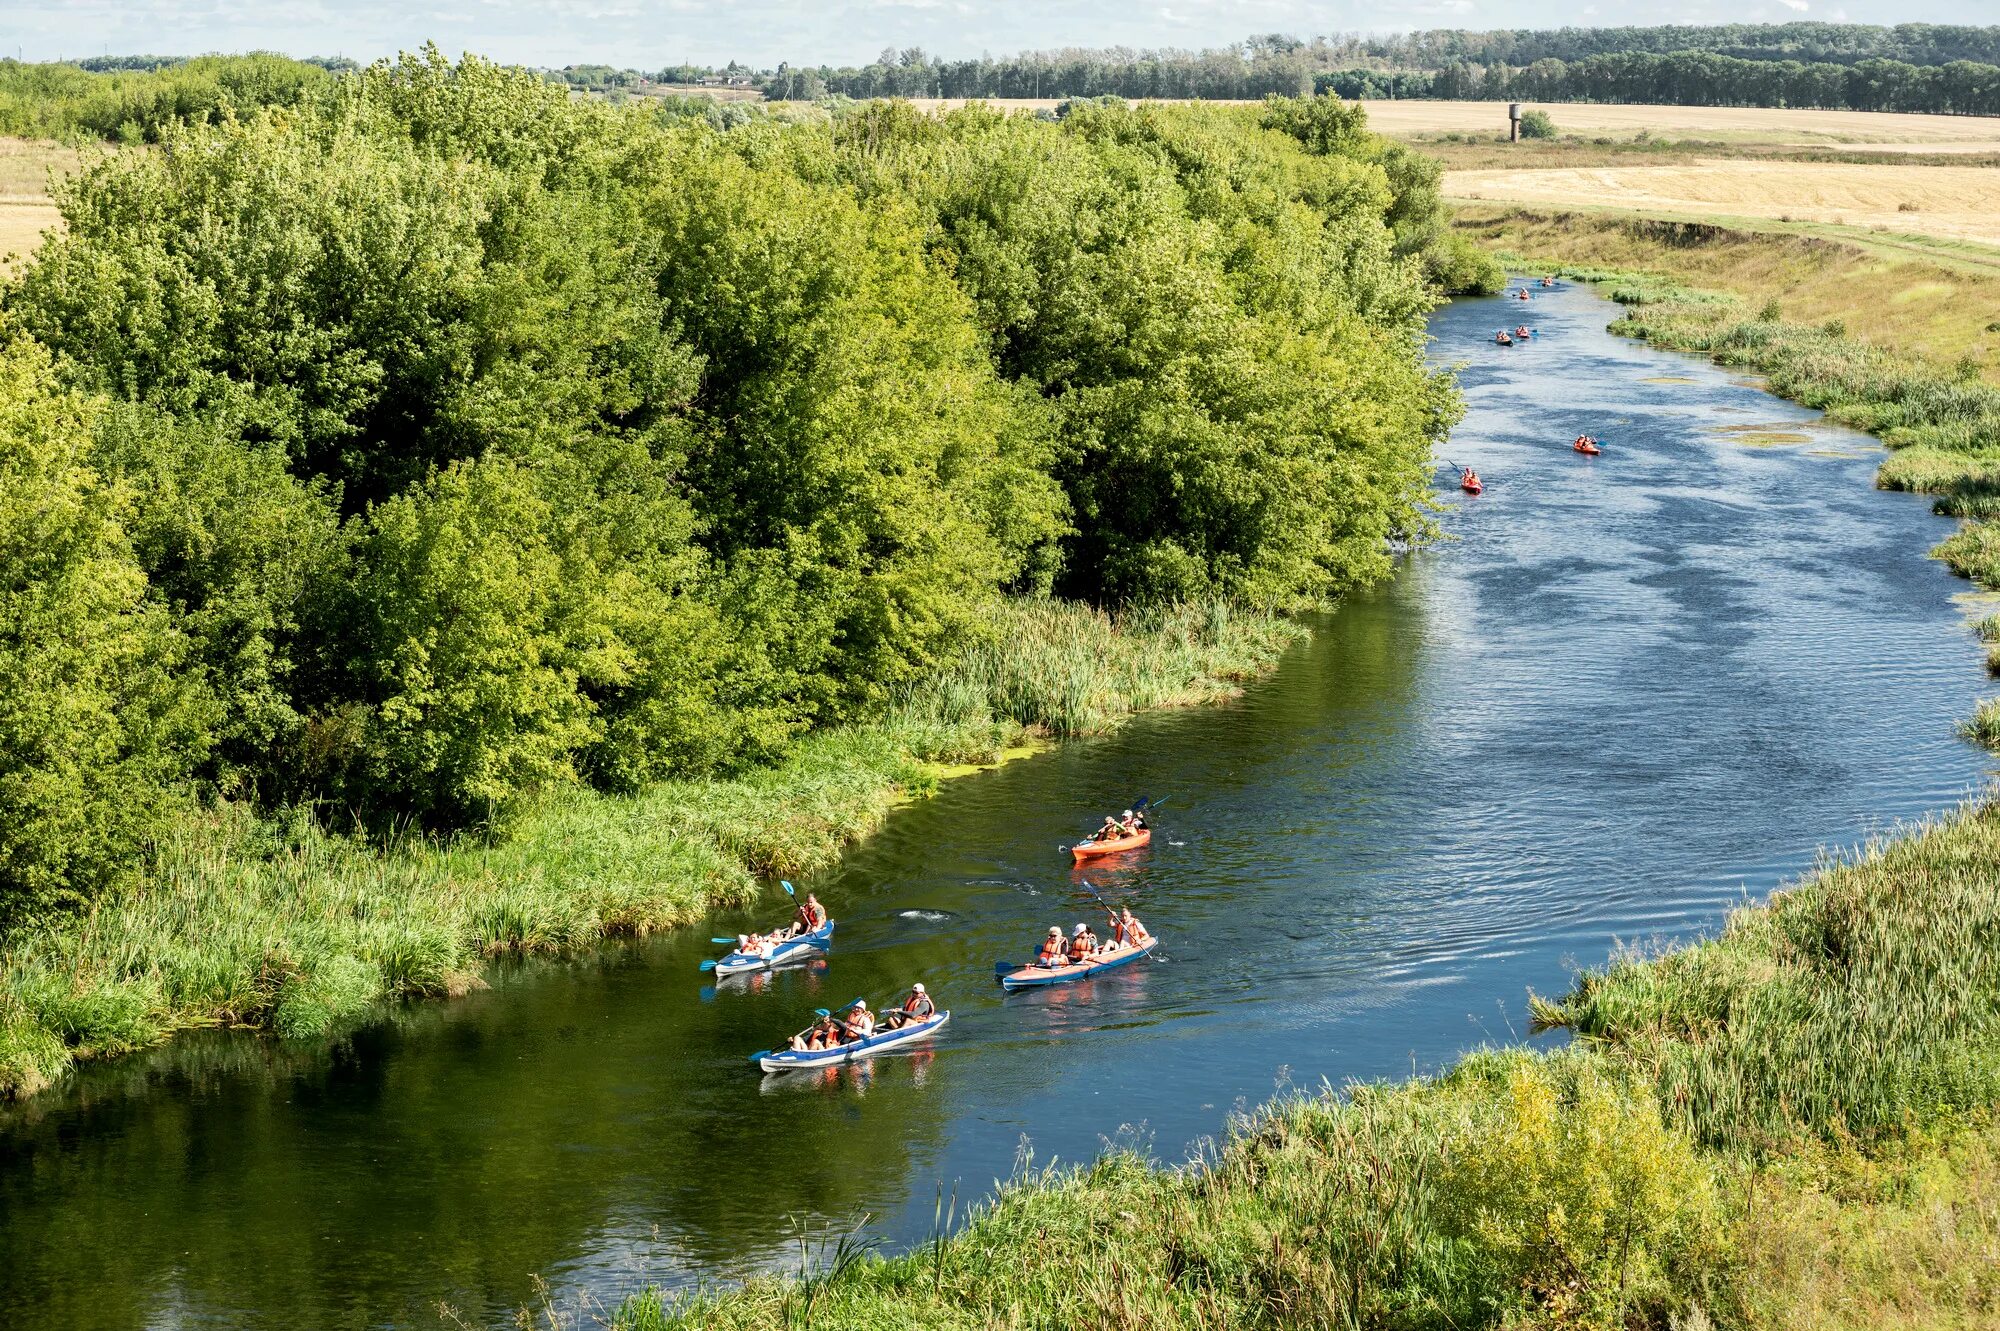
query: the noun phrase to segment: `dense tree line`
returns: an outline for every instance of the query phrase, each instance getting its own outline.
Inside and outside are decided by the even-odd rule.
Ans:
[[[723,132],[700,116],[577,100],[538,75],[430,54],[332,82],[293,106],[161,127],[161,151],[103,155],[60,192],[66,227],[0,297],[0,920],[61,906],[118,881],[173,801],[199,790],[442,830],[495,823],[541,791],[579,781],[614,791],[764,760],[806,728],[866,718],[978,639],[992,597],[1053,592],[1105,605],[1213,595],[1305,608],[1385,572],[1393,543],[1423,530],[1430,450],[1454,417],[1456,397],[1423,360],[1426,255],[1439,252],[1435,165],[1369,135],[1358,111],[1329,98],[1257,108],[1078,106],[1060,123],[975,109],[935,119],[891,103],[794,123],[756,115]]]
[[[207,56],[181,60],[152,57],[103,57],[79,64],[0,61],[0,134],[50,138],[82,136],[154,143],[167,125],[219,119],[228,108],[246,110],[264,106],[295,106],[326,91],[342,61],[301,61],[263,53],[240,56]]]
[[[2000,114],[2000,28],[1953,28],[1917,24],[1891,29],[1825,23],[1710,28],[1586,29],[1508,33],[1431,32],[1378,40],[1304,41],[1271,35],[1212,51],[1061,50],[1000,59],[942,60],[917,49],[884,52],[876,62],[861,68],[790,68],[758,77],[759,86],[772,98],[810,100],[822,96],[987,98],[1086,97],[1242,99],[1332,91],[1349,98],[1525,99]]]
[[[1779,24],[1677,25],[1646,27],[1567,27],[1558,29],[1475,31],[1441,29],[1386,36],[1337,40],[1326,44],[1329,65],[1378,65],[1405,70],[1440,70],[1456,64],[1525,66],[1547,58],[1569,62],[1602,55],[1706,52],[1747,60],[1850,64],[1868,60],[1893,60],[1926,67],[1961,61],[2000,65],[2000,26],[1977,27],[1913,23],[1891,27],[1825,22],[1795,22]]]
[[[1846,64],[1751,60],[1693,51],[1666,55],[1624,54],[1593,56],[1569,63],[1549,57],[1525,67],[1455,64],[1436,72],[1335,71],[1318,77],[1317,90],[1351,98],[1377,97],[1817,108],[2000,116],[2000,65],[1954,62],[1937,67],[1875,59]]]

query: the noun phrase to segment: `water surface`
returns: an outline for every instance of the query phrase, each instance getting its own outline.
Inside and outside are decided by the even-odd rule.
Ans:
[[[1122,733],[963,780],[902,813],[817,887],[839,921],[836,952],[824,967],[707,990],[695,967],[714,928],[565,965],[509,969],[485,995],[405,1010],[332,1052],[219,1035],[89,1073],[0,1121],[0,1313],[61,1327],[432,1327],[447,1303],[469,1324],[502,1322],[545,1274],[566,1304],[583,1294],[607,1304],[637,1285],[726,1279],[785,1260],[794,1229],[871,1217],[870,1232],[903,1243],[929,1230],[939,1189],[976,1197],[1021,1158],[1079,1160],[1120,1135],[1173,1159],[1279,1085],[1407,1075],[1524,1030],[1527,991],[1555,992],[1620,942],[1688,938],[1837,848],[1971,794],[1983,763],[1952,735],[1983,679],[1950,579],[1924,552],[1949,529],[1920,498],[1873,492],[1874,446],[1699,362],[1609,337],[1605,301],[1569,289],[1520,303],[1460,302],[1434,318],[1439,359],[1463,361],[1469,412],[1445,453],[1488,480],[1476,501],[1441,486],[1448,540],[1409,560],[1392,583],[1316,622],[1316,636],[1234,706],[1145,718]],[[991,963],[1025,953],[1046,927],[1095,917],[1061,850],[1100,815],[1144,793],[1165,801],[1153,850],[1088,878],[1166,939],[1156,961],[1069,988],[1003,997]],[[886,998],[920,977],[955,1014],[935,1049],[811,1080],[762,1078],[742,1061],[820,1005]],[[1544,336],[1510,351],[1490,346],[1492,328],[1528,319]],[[1567,442],[1584,429],[1606,442],[1603,458],[1579,458]]]

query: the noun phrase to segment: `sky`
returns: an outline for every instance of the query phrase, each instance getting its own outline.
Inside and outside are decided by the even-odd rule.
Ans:
[[[1127,0],[1117,4],[1077,0],[0,0],[0,55],[36,60],[139,53],[174,55],[264,49],[295,55],[345,55],[364,62],[434,41],[451,55],[468,49],[500,61],[546,67],[592,62],[647,70],[678,63],[864,64],[886,47],[920,47],[935,54],[964,57],[1070,46],[1213,47],[1256,33],[1282,32],[1300,36],[1445,27],[1473,28],[1779,21],[1809,18],[1836,22],[1982,24],[2000,21],[1994,0],[1496,0]]]

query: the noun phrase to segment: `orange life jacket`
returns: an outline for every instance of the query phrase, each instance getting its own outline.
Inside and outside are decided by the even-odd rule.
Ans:
[[[903,1005],[903,1011],[908,1015],[918,1017],[927,1017],[933,1014],[935,1010],[927,994],[918,994],[912,993]]]
[[[1038,964],[1047,965],[1052,963],[1064,955],[1065,949],[1061,939],[1045,939],[1037,958]]]
[[[1068,952],[1072,962],[1084,960],[1089,954],[1090,940],[1087,935],[1076,935],[1069,943]]]

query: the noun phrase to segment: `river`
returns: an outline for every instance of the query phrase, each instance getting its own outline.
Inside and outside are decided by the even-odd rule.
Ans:
[[[741,918],[571,963],[512,966],[467,1000],[403,1008],[331,1050],[218,1033],[86,1072],[0,1121],[0,1320],[72,1328],[436,1327],[446,1304],[467,1324],[502,1323],[545,1276],[561,1306],[610,1303],[640,1284],[714,1282],[794,1260],[791,1235],[855,1221],[892,1246],[927,1234],[941,1193],[971,1200],[1026,1159],[1078,1161],[1119,1140],[1176,1161],[1276,1090],[1433,1070],[1472,1045],[1525,1038],[1527,991],[1555,992],[1618,945],[1689,938],[1835,849],[1973,794],[1986,764],[1952,732],[1984,677],[1954,581],[1924,553],[1950,529],[1921,498],[1872,491],[1876,446],[1704,363],[1609,336],[1610,304],[1582,289],[1517,302],[1461,301],[1434,316],[1437,357],[1463,362],[1469,413],[1444,453],[1488,480],[1477,500],[1442,484],[1444,541],[1407,560],[1392,582],[1316,621],[1315,636],[1233,706],[1145,717],[1122,732],[950,783],[936,798],[904,810],[816,887],[840,923],[827,964],[714,991],[696,965]],[[1061,845],[1140,794],[1162,800],[1154,848],[1089,880],[1138,911],[1165,942],[1154,961],[1068,988],[1005,997],[991,978],[995,958],[1024,956],[1046,927],[1095,917]],[[888,998],[919,977],[955,1015],[934,1048],[823,1078],[764,1079],[743,1061],[821,1005]],[[1544,335],[1510,351],[1490,345],[1492,328],[1527,319]],[[1585,429],[1607,444],[1596,460],[1567,447]]]

